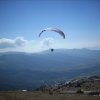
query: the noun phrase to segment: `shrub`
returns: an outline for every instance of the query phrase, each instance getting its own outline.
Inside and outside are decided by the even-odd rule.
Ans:
[[[51,95],[54,93],[51,91],[48,93]]]
[[[87,95],[99,95],[100,93],[100,92],[96,92],[98,91],[94,92],[91,92]]]
[[[81,89],[79,89],[75,92],[78,93],[83,93],[85,92]]]

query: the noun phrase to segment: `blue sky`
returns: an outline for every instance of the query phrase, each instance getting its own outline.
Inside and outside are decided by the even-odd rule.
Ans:
[[[98,0],[17,0],[14,1],[10,0],[0,0],[0,52],[5,51],[17,51],[32,52],[36,52],[47,49],[52,48],[75,48],[94,47],[100,47],[100,1]],[[67,39],[63,39],[58,33],[51,31],[47,31],[42,34],[40,38],[38,36],[40,32],[44,29],[49,27],[53,28],[57,28],[61,30],[65,33]],[[46,45],[48,42],[48,46]]]

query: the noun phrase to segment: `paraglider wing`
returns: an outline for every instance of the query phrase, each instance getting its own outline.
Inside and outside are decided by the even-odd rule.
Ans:
[[[65,34],[60,30],[56,28],[48,28],[44,29],[41,33],[40,31],[39,38],[43,32],[49,30],[54,31],[58,33],[65,39]]]

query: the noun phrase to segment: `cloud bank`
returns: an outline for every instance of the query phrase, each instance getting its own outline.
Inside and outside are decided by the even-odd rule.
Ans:
[[[24,39],[25,38],[19,36],[19,37],[16,38],[12,40],[13,39],[4,38],[0,39],[0,47],[1,49],[8,48],[12,48],[20,46],[22,46],[26,43],[28,42],[28,41]]]
[[[40,42],[41,46],[46,46],[49,47],[52,43],[53,45],[53,38],[45,38]]]

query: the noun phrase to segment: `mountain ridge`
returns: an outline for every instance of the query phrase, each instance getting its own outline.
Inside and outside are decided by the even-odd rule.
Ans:
[[[19,53],[13,52],[2,54],[0,57],[0,87],[1,91],[3,89],[7,90],[12,89],[34,89],[44,84],[55,84],[55,82],[59,82],[58,83],[66,81],[64,80],[69,80],[69,79],[81,76],[94,75],[100,75],[100,60],[99,53],[100,55],[100,50],[93,50],[93,51],[85,49],[75,49],[71,50],[56,50],[53,52],[52,53],[49,49],[48,52],[50,53]],[[76,54],[79,53],[78,55]],[[96,56],[93,56],[94,55]]]

